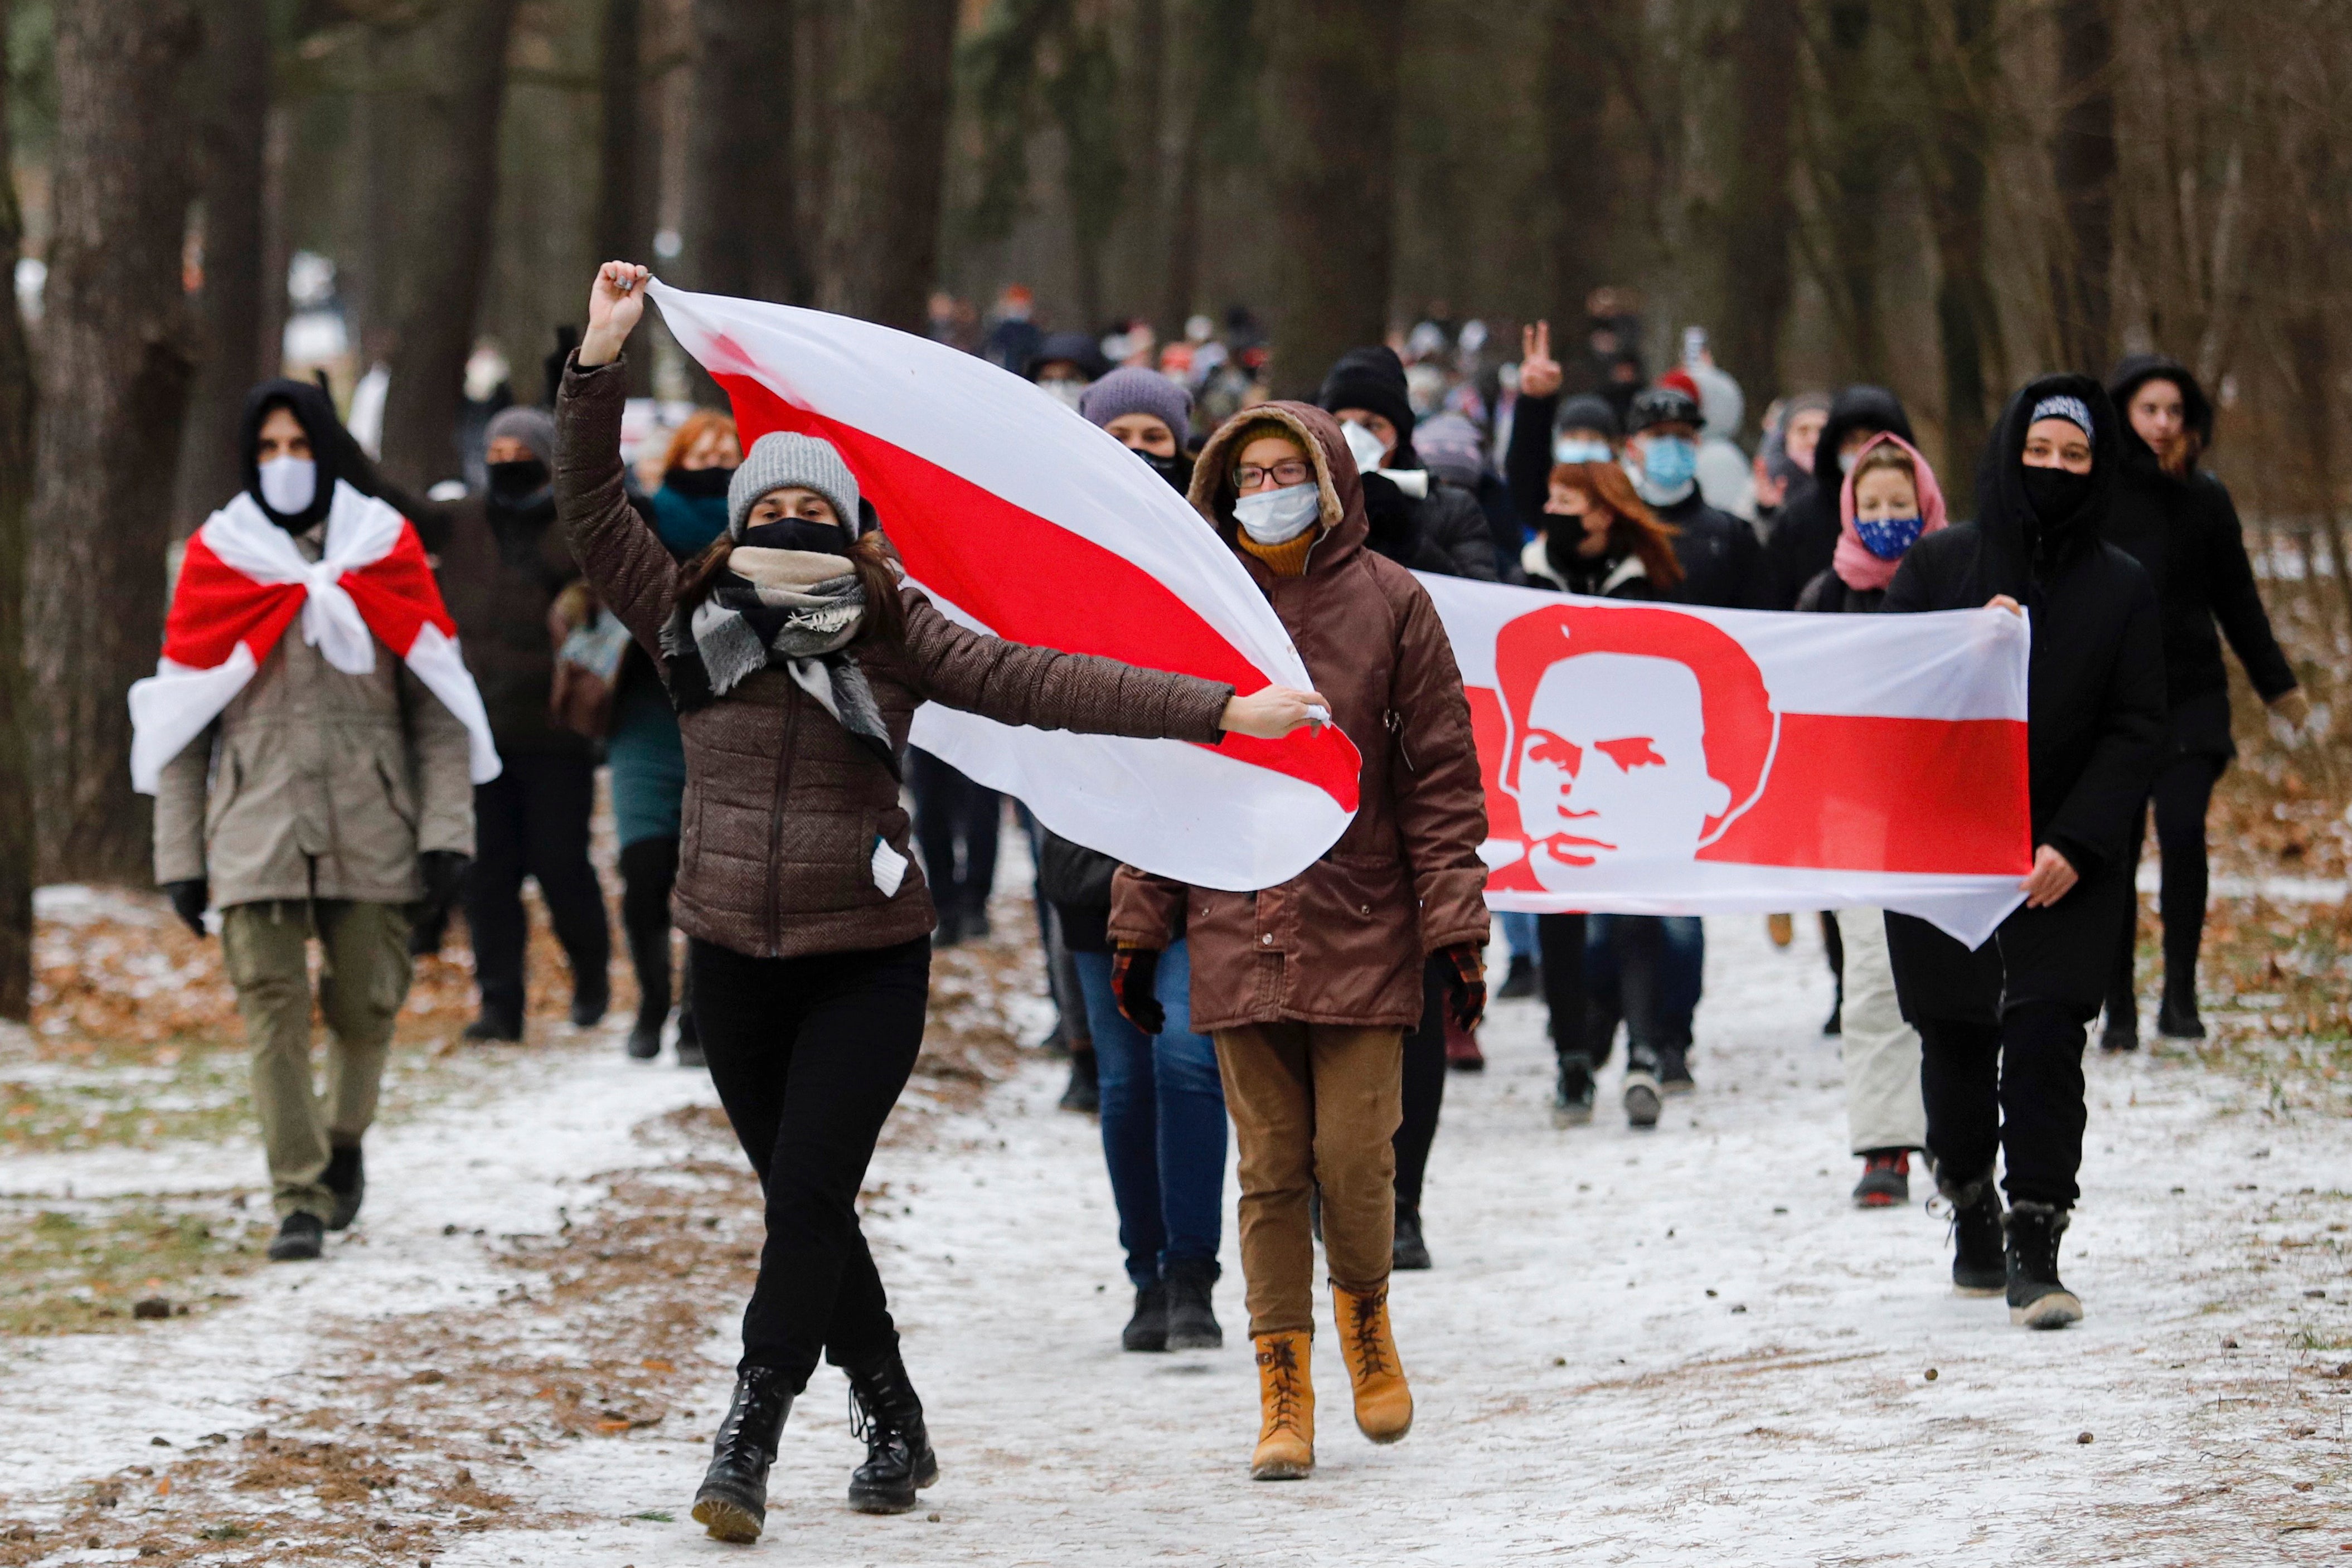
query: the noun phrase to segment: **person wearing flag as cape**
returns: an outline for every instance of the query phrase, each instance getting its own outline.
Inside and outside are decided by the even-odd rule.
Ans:
[[[486,716],[415,527],[392,504],[320,387],[275,380],[249,393],[242,430],[246,486],[191,538],[178,577],[157,674],[131,687],[133,785],[154,795],[154,873],[176,912],[201,937],[208,904],[220,909],[224,957],[251,1046],[251,1082],[280,1224],[268,1256],[280,1261],[320,1258],[325,1231],[350,1225],[365,1191],[360,1144],[373,1119],[392,1030],[411,982],[410,923],[447,909],[474,851],[473,786],[499,771]],[[315,936],[324,952],[316,1001],[329,1029],[325,1095],[313,1089],[308,943]]]
[[[852,1474],[848,1499],[861,1512],[904,1512],[940,1472],[881,1282],[857,1223],[856,1198],[880,1130],[914,1066],[925,1026],[934,903],[908,851],[909,821],[899,803],[908,732],[919,704],[935,701],[1013,726],[1216,744],[1228,733],[1275,739],[1309,723],[1323,697],[1271,685],[1243,696],[1229,685],[1024,644],[960,628],[910,585],[847,463],[830,441],[774,430],[754,441],[729,486],[727,532],[681,567],[627,501],[618,445],[626,387],[620,352],[644,309],[646,267],[611,261],[593,280],[587,332],[564,373],[557,407],[556,503],[576,556],[604,602],[654,657],[678,713],[688,773],[674,915],[689,939],[689,967],[707,1062],[733,1129],[762,1183],[767,1236],[743,1327],[743,1357],[692,1516],[719,1540],[756,1542],[764,1525],[767,1481],[788,1412],[823,1355],[848,1375],[868,1457]],[[1002,569],[1050,573],[1053,560],[1014,560]]]

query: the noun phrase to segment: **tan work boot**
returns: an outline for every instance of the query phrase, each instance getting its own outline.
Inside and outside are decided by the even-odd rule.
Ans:
[[[1256,1335],[1254,1345],[1261,1380],[1262,1427],[1251,1466],[1253,1479],[1262,1480],[1302,1479],[1313,1470],[1314,1396],[1310,1376],[1310,1336],[1303,1332]]]
[[[1387,1287],[1361,1295],[1333,1284],[1332,1292],[1341,1351],[1353,1385],[1355,1417],[1360,1431],[1374,1443],[1391,1443],[1405,1437],[1412,1422],[1413,1402],[1395,1345],[1387,1312]]]

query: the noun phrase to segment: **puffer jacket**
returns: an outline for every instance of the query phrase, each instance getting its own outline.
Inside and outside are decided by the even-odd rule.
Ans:
[[[315,898],[404,904],[423,896],[417,856],[431,851],[475,852],[473,798],[467,730],[387,645],[376,643],[374,668],[363,675],[339,671],[290,626],[251,680],[207,730],[163,769],[153,821],[155,877],[159,883],[208,877],[215,908],[268,900]],[[295,540],[307,559],[320,558],[322,524]]]
[[[908,849],[908,822],[892,771],[782,670],[753,674],[726,696],[680,716],[687,779],[673,914],[687,935],[756,957],[883,948],[924,936],[937,924],[930,895]],[[1008,725],[1215,743],[1231,685],[1002,641],[953,625],[919,591],[902,590],[907,634],[896,647],[867,639],[853,644],[897,750],[903,752],[915,707],[927,699],[970,710]],[[575,360],[566,367],[557,409],[556,500],[574,553],[602,600],[661,666],[659,632],[673,611],[679,567],[626,497],[618,445],[625,387],[621,362],[583,370]],[[874,865],[877,842],[909,861],[895,894],[881,890]]]
[[[1336,420],[1307,403],[1274,402],[1246,410],[1206,445],[1190,497],[1230,544],[1235,537],[1230,470],[1240,429],[1267,418],[1288,425],[1316,461],[1325,529],[1299,578],[1282,578],[1238,546],[1235,553],[1281,619],[1339,727],[1363,755],[1360,807],[1343,835],[1320,860],[1287,883],[1249,894],[1195,888],[1123,866],[1115,880],[1110,935],[1118,942],[1163,949],[1181,929],[1191,947],[1192,1027],[1203,1030],[1284,1020],[1368,1027],[1412,1027],[1423,1018],[1424,955],[1456,943],[1486,939],[1486,869],[1476,852],[1486,835],[1485,803],[1466,698],[1444,630],[1426,593],[1405,570],[1367,549],[1361,484]]]

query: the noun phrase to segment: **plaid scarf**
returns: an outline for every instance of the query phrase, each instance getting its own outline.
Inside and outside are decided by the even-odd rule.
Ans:
[[[861,581],[839,556],[738,546],[700,604],[676,607],[660,637],[675,706],[684,715],[726,695],[744,679],[761,669],[781,668],[898,778],[901,766],[867,679],[848,647],[863,624],[866,604]]]

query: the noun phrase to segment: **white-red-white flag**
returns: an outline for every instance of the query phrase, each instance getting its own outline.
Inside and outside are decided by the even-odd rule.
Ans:
[[[1023,642],[1228,682],[1245,694],[1273,684],[1307,689],[1311,678],[1275,612],[1226,547],[1181,497],[1116,440],[1022,379],[946,345],[844,316],[675,289],[656,281],[649,288],[673,334],[730,394],[744,445],[780,428],[827,439],[842,453],[917,584],[961,624]],[[1337,728],[1321,726],[1271,743],[1231,735],[1216,747],[1013,728],[929,704],[917,713],[912,739],[982,782],[1017,796],[1052,830],[1139,867],[1195,884],[1235,891],[1277,885],[1312,863],[1337,840],[1357,807],[1361,757]]]
[[[1488,904],[1502,910],[1686,914],[1872,906],[1916,914],[1975,946],[2017,905],[2032,857],[2026,735],[2027,622],[1998,609],[1918,615],[1810,615],[1716,610],[1579,598],[1519,588],[1423,576],[1451,640],[1469,695],[1488,804]]]

